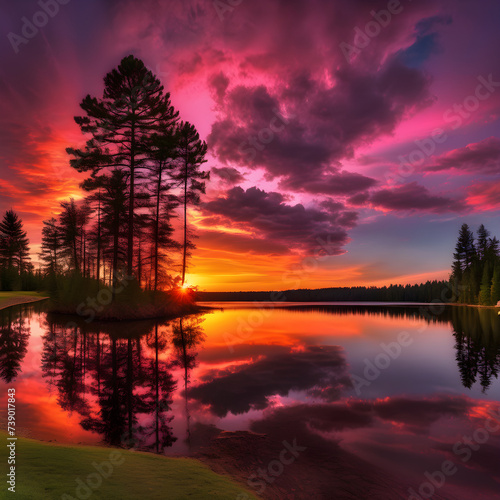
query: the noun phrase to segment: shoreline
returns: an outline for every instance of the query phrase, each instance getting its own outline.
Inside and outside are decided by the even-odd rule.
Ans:
[[[20,294],[20,295],[12,297],[6,297],[4,300],[0,291],[0,310],[6,309],[6,308],[18,305],[27,304],[40,301],[49,299],[49,297],[47,296],[40,297],[29,295]]]
[[[92,322],[112,323],[121,322],[129,322],[153,320],[163,320],[168,321],[204,312],[209,312],[211,308],[195,305],[191,307],[174,311],[168,311],[154,310],[149,313],[136,313],[123,314],[123,310],[111,310],[106,314],[95,314],[92,319]],[[77,314],[72,308],[67,310],[54,308],[47,311],[50,314],[62,316],[70,316],[83,318],[86,315]]]
[[[250,500],[259,500],[245,483],[230,475],[214,472],[207,464],[195,457],[172,457],[152,452],[104,445],[69,444],[45,441],[19,435],[15,442],[24,451],[15,458],[24,477],[18,476],[15,493],[20,493],[21,498],[36,498],[40,497],[49,498],[72,498],[68,493],[78,492],[78,481],[75,486],[74,478],[85,477],[82,471],[89,472],[96,471],[100,474],[101,482],[99,486],[100,498],[122,498],[126,500],[139,499],[144,492],[143,480],[145,476],[149,489],[155,491],[149,498],[156,499],[164,498],[162,491],[170,491],[174,498],[184,498],[184,493],[195,500],[204,500],[206,488],[219,498],[228,499],[238,498],[243,495]],[[86,483],[82,482],[92,494],[97,488],[89,478]],[[3,425],[0,429],[0,436],[5,443],[8,436]],[[8,449],[4,446],[5,450],[0,454],[7,464]],[[102,472],[103,464],[114,472],[107,475]],[[42,459],[44,466],[39,466]]]
[[[252,304],[265,306],[272,305],[276,308],[305,305],[328,305],[351,306],[368,306],[391,307],[403,306],[410,307],[435,306],[439,305],[468,307],[492,309],[500,309],[500,305],[489,305],[472,304],[449,302],[413,302],[371,301],[283,301],[254,301],[250,300],[246,301],[242,300],[201,300],[196,302],[203,305],[202,307],[214,309],[221,309],[218,307],[204,305],[207,304]]]

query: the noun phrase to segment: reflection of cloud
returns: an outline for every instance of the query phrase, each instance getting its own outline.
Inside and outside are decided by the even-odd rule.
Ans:
[[[374,426],[377,419],[407,426],[406,430],[411,430],[415,433],[420,433],[431,424],[444,417],[464,417],[473,406],[472,401],[460,396],[439,396],[434,398],[418,399],[407,397],[396,397],[370,401],[356,400],[351,400],[329,404],[305,404],[271,409],[262,420],[254,422],[252,429],[258,432],[268,432],[270,428],[279,428],[289,421],[299,421],[319,431],[327,432]]]
[[[364,411],[359,407],[354,407],[347,404],[336,403],[332,404],[317,404],[313,405],[303,404],[287,407],[283,407],[272,410],[262,419],[257,421],[252,424],[252,430],[258,432],[274,432],[278,429],[283,427],[286,422],[294,421],[307,425],[312,429],[325,432],[338,431],[366,427],[370,426],[373,422],[373,416],[370,411]]]
[[[443,417],[461,417],[467,414],[467,412],[473,405],[471,401],[461,396],[441,396],[428,399],[415,399],[404,397],[387,398],[383,400],[379,400],[373,403],[373,409],[376,415],[381,419],[404,424],[416,430],[424,428]]]
[[[247,412],[251,409],[264,409],[269,405],[268,398],[273,395],[286,396],[291,390],[308,391],[314,396],[333,401],[339,399],[343,389],[350,386],[350,380],[347,375],[343,349],[338,346],[324,346],[320,347],[307,347],[305,351],[288,352],[267,356],[254,362],[245,365],[212,373],[213,380],[201,384],[190,389],[190,397],[210,406],[213,413],[221,417],[230,412],[235,414]]]
[[[499,433],[491,434],[487,442],[471,453],[471,458],[465,467],[461,467],[463,455],[458,456],[452,452],[455,443],[473,435],[474,431],[485,425],[486,410],[491,404],[461,396],[440,395],[431,397],[396,397],[374,400],[349,400],[327,404],[299,404],[294,406],[271,408],[265,411],[263,417],[251,423],[251,431],[263,434],[274,440],[282,440],[295,435],[298,443],[304,443],[308,448],[306,461],[310,457],[319,458],[318,467],[328,467],[319,462],[337,463],[338,471],[342,467],[342,477],[348,477],[353,458],[367,460],[358,462],[357,477],[364,476],[377,467],[380,474],[373,483],[379,487],[385,480],[383,475],[387,470],[401,481],[403,488],[400,498],[406,498],[407,486],[420,484],[424,478],[424,472],[438,470],[444,460],[452,460],[460,468],[460,473],[447,478],[446,485],[432,496],[435,500],[452,498],[459,500],[498,498],[498,484],[500,480],[496,460],[500,447]],[[395,491],[385,483],[382,498],[390,498]],[[357,498],[379,498],[376,494],[369,495],[365,492]]]

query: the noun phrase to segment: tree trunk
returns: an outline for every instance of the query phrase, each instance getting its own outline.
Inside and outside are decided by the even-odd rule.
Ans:
[[[160,202],[161,189],[162,171],[162,167],[160,164],[160,170],[158,175],[157,192],[155,225],[154,239],[154,291],[157,292],[158,282],[158,263],[159,231],[159,224]]]
[[[184,286],[185,280],[186,269],[187,247],[187,199],[188,193],[187,195],[188,173],[188,160],[186,156],[185,161],[184,184],[184,238],[183,259],[182,278],[182,282],[181,286]]]
[[[133,262],[134,220],[135,184],[135,118],[132,118],[131,133],[130,167],[130,191],[129,202],[128,225],[128,237],[127,260],[127,270],[128,276],[132,276],[133,272]]]
[[[97,263],[96,276],[98,284],[99,289],[100,274],[101,258],[100,260],[101,252],[101,227],[100,216],[101,218],[100,209],[100,192],[99,190],[98,199],[98,213],[97,236]]]

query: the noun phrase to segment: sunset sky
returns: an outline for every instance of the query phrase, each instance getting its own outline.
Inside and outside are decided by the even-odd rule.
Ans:
[[[500,4],[493,0],[480,2],[425,0],[356,1],[324,0],[163,1],[85,0],[45,1],[53,17],[40,15],[42,2],[26,1],[2,4],[0,55],[0,212],[13,207],[25,224],[34,254],[39,250],[42,220],[58,213],[60,201],[84,196],[78,186],[83,177],[70,167],[65,147],[83,145],[84,139],[73,119],[84,95],[102,96],[103,76],[130,53],[140,58],[162,81],[182,119],[193,122],[210,147],[206,168],[211,170],[211,181],[201,206],[191,214],[199,235],[188,282],[206,290],[257,290],[419,282],[447,278],[458,229],[464,221],[476,229],[481,222],[500,238],[500,56]],[[30,32],[27,22],[47,24],[36,32]],[[331,255],[314,258],[322,244]],[[306,268],[298,275],[292,273],[298,267]]]

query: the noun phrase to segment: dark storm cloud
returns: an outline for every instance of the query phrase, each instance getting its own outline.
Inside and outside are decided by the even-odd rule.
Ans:
[[[429,76],[413,64],[415,57],[422,61],[434,50],[436,29],[445,22],[435,13],[439,10],[428,0],[413,6],[381,32],[355,60],[348,63],[339,47],[342,42],[353,43],[355,28],[363,27],[371,18],[370,10],[388,6],[384,3],[358,1],[346,3],[318,1],[308,2],[301,0],[289,5],[265,5],[260,1],[236,8],[230,23],[224,23],[224,36],[238,32],[240,37],[233,49],[243,57],[239,75],[215,74],[209,81],[216,99],[218,115],[207,141],[211,150],[222,163],[266,169],[268,179],[281,178],[281,189],[328,195],[353,195],[375,185],[374,179],[339,171],[342,160],[353,157],[358,147],[392,132],[407,115],[432,103]],[[241,84],[241,78],[254,73],[259,84]],[[424,36],[434,37],[434,43],[422,47]],[[408,45],[408,32],[414,30],[414,42]],[[398,50],[398,44],[404,44],[405,50]],[[412,59],[412,64],[407,64],[405,59]]]
[[[370,197],[369,193],[363,192],[365,193],[359,193],[351,197],[347,200],[349,204],[356,206],[360,206],[364,205],[369,201]]]
[[[382,135],[391,133],[404,116],[411,110],[425,105],[430,102],[427,77],[418,70],[406,67],[395,60],[387,63],[380,72],[373,74],[358,71],[352,68],[345,68],[334,73],[336,84],[332,87],[311,76],[300,79],[298,88],[283,87],[270,89],[262,85],[251,87],[238,85],[229,91],[208,139],[212,151],[222,162],[254,168],[264,167],[269,178],[283,177],[282,187],[292,190],[329,194],[353,194],[375,184],[373,179],[346,172],[339,173],[339,162],[343,159],[352,157],[357,147]]]
[[[236,184],[240,183],[244,181],[244,177],[237,169],[230,167],[222,167],[220,168],[216,167],[212,167],[211,172],[220,178],[225,182],[229,184]]]
[[[189,392],[190,397],[210,406],[212,413],[223,418],[229,411],[235,414],[247,412],[251,409],[264,409],[269,405],[268,397],[278,394],[285,397],[291,390],[302,391],[312,391],[316,397],[323,397],[329,401],[339,400],[342,391],[351,385],[347,372],[343,349],[338,346],[311,346],[302,351],[286,352],[267,356],[245,365],[230,368],[211,373],[209,381],[192,388]]]
[[[459,212],[464,210],[465,205],[460,201],[444,197],[431,194],[428,189],[420,185],[416,181],[400,186],[380,190],[371,195],[370,200],[371,204],[375,207],[397,211],[404,211],[411,212],[415,211],[436,213]]]
[[[226,217],[243,229],[255,231],[257,237],[273,241],[279,241],[293,247],[316,247],[318,238],[328,236],[332,244],[336,249],[331,253],[342,253],[342,247],[348,240],[345,228],[355,225],[356,215],[352,212],[344,212],[341,204],[328,205],[321,208],[307,208],[300,204],[292,205],[286,203],[286,198],[283,194],[276,192],[266,192],[256,187],[245,190],[240,187],[234,187],[227,191],[225,197],[220,197],[204,204],[201,208],[203,215]]]
[[[220,103],[224,100],[230,81],[228,77],[222,72],[217,73],[219,74],[215,74],[210,77],[208,82],[211,89],[213,93],[214,100]]]
[[[351,195],[373,187],[377,184],[376,180],[357,173],[343,171],[338,173],[324,176],[317,179],[313,178],[309,180],[304,179],[300,185],[295,181],[288,179],[280,184],[280,187],[286,188],[289,187],[297,191],[302,191],[314,194],[337,195]]]
[[[479,142],[470,144],[465,147],[453,150],[435,159],[432,165],[427,167],[426,170],[432,172],[438,172],[450,170],[454,170],[461,173],[474,174],[500,174],[500,139],[496,137],[491,137]]]

